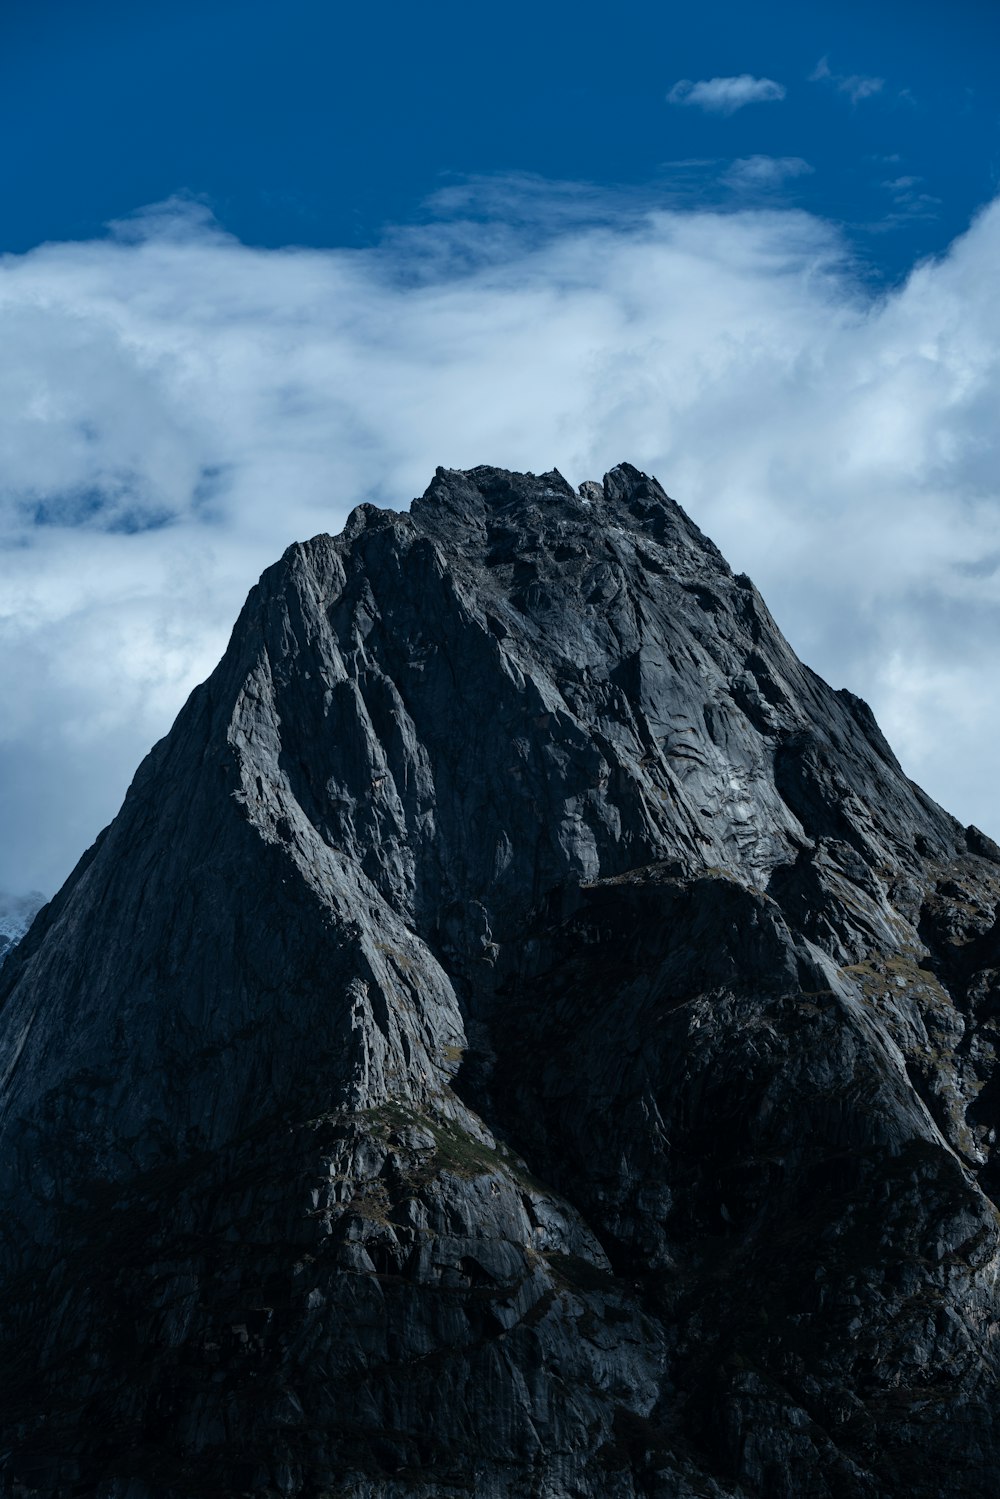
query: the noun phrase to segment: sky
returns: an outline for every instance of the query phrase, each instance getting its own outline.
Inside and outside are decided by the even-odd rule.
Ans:
[[[1000,88],[995,79],[1000,10],[988,3],[661,4],[343,7],[307,0],[120,3],[6,0],[0,22],[0,488],[0,889],[53,891],[119,804],[138,761],[219,657],[248,587],[290,541],[338,527],[360,499],[403,508],[440,465],[559,469],[576,484],[626,459],[653,473],[760,588],[799,655],[831,681],[869,700],[908,772],[959,817],[1000,837],[995,675],[1000,645]]]

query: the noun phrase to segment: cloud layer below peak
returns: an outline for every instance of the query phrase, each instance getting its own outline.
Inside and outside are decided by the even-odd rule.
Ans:
[[[46,246],[0,263],[0,815],[0,887],[52,889],[117,805],[137,760],[218,656],[249,584],[295,538],[337,528],[358,500],[404,506],[440,464],[561,470],[576,483],[627,459],[656,474],[739,568],[752,574],[799,653],[827,677],[869,698],[909,773],[965,820],[1000,834],[994,755],[1000,712],[990,688],[1000,645],[1000,296],[993,271],[1000,251],[1000,206],[988,209],[942,259],[919,266],[902,288],[874,299],[830,227],[798,211],[664,212],[594,203],[568,185],[553,188],[555,230],[540,235],[536,208],[484,222],[462,216],[393,235],[376,251],[259,250],[242,245],[185,205],[165,205],[103,241]]]

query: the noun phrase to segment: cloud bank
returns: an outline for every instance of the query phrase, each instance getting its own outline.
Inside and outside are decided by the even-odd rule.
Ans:
[[[540,214],[456,218],[393,234],[376,250],[260,250],[241,245],[189,204],[166,205],[97,242],[47,245],[0,263],[0,889],[53,888],[117,806],[138,759],[219,655],[247,588],[292,539],[337,529],[359,499],[400,506],[425,487],[435,467],[490,463],[538,471],[556,465],[576,483],[626,459],[655,474],[764,592],[793,645],[816,670],[869,699],[909,772],[959,816],[1000,835],[1000,797],[994,767],[1000,712],[992,687],[1000,644],[1000,287],[1000,205],[989,208],[942,259],[922,265],[893,293],[873,298],[830,227],[800,212],[591,211],[590,197],[563,189],[553,200],[573,204],[543,233]]]
[[[668,102],[675,105],[697,107],[707,112],[729,115],[750,104],[782,101],[787,93],[782,84],[767,78],[756,78],[748,74],[697,81],[683,79],[674,84],[667,95]]]

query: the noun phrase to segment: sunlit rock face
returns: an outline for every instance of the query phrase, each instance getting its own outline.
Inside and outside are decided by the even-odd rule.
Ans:
[[[223,660],[139,769],[121,812],[0,968],[1,1494],[156,1499],[261,1495],[354,1499],[750,1499],[994,1497],[1000,1090],[1000,850],[976,829],[963,829],[905,778],[863,701],[832,690],[794,657],[757,594],[652,479],[626,464],[576,492],[558,475],[441,471],[407,514],[359,506],[340,535],[293,546],[251,592]]]

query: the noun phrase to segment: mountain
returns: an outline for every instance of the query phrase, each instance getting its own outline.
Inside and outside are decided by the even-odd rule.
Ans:
[[[139,769],[121,811],[0,969],[1,1495],[147,1499],[280,1495],[316,1499],[953,1499],[997,1492],[1000,849],[976,828],[963,828],[906,778],[863,701],[828,686],[795,658],[749,579],[738,575],[655,481],[625,463],[577,493],[558,475],[441,471],[407,514],[359,506],[340,535],[293,546],[250,593],[223,660]]]
[[[0,966],[13,947],[21,940],[38,911],[45,902],[45,897],[39,892],[16,894],[0,891]]]

